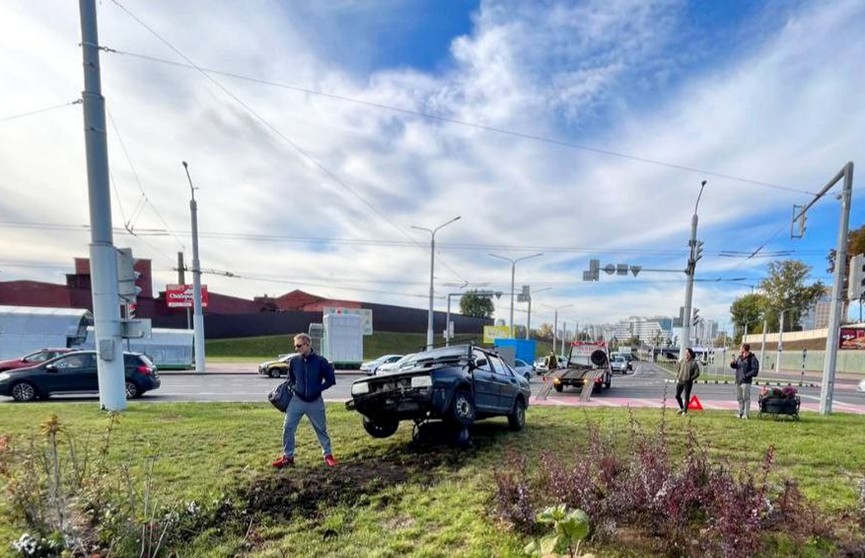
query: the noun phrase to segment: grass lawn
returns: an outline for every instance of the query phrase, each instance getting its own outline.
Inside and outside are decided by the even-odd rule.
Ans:
[[[270,360],[281,354],[292,352],[289,336],[285,335],[229,339],[207,340],[206,345],[207,360],[213,362],[233,363]],[[372,336],[364,336],[364,360],[370,360],[386,354],[405,354],[422,349],[426,343],[426,334],[382,332],[375,332]],[[551,347],[550,343],[538,341],[536,347],[536,355],[541,356],[548,354]],[[434,341],[438,345],[442,345],[445,341],[440,335],[436,335]],[[458,342],[467,340],[456,339]],[[481,338],[474,341],[479,343]]]
[[[335,403],[328,407],[329,428],[340,466],[333,470],[325,468],[311,427],[305,420],[298,431],[297,467],[278,472],[268,464],[280,451],[281,415],[265,404],[159,403],[132,402],[113,435],[111,458],[141,466],[145,455],[156,455],[153,472],[159,502],[209,501],[226,495],[247,499],[251,508],[262,512],[250,525],[254,545],[242,547],[244,536],[211,530],[192,539],[180,556],[231,556],[240,554],[267,557],[371,556],[464,557],[519,556],[526,540],[513,534],[491,513],[494,490],[493,471],[510,445],[534,459],[542,449],[566,452],[584,444],[586,421],[593,421],[625,443],[632,418],[648,431],[655,432],[664,416],[673,452],[682,453],[691,428],[712,454],[756,471],[769,444],[777,448],[775,476],[796,478],[807,497],[832,513],[857,506],[857,483],[865,473],[865,417],[842,414],[826,417],[806,412],[801,422],[763,420],[739,421],[726,412],[701,412],[684,419],[655,410],[531,407],[526,430],[510,433],[503,418],[477,424],[472,449],[458,450],[441,445],[410,447],[411,430],[406,424],[390,439],[376,440],[364,433],[358,415]],[[77,440],[96,439],[105,431],[108,420],[95,403],[51,403],[2,406],[0,434],[12,435],[14,444],[29,439],[48,416],[55,413]],[[22,532],[4,516],[0,520],[0,556],[9,555],[8,543]],[[630,556],[626,551],[607,550],[601,556]]]

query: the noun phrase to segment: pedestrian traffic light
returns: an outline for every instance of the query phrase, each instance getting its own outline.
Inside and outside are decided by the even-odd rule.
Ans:
[[[865,255],[861,254],[852,257],[850,261],[848,281],[848,300],[856,300],[860,299],[865,291]]]
[[[136,317],[137,304],[133,303],[131,303],[126,306],[127,310],[126,317],[128,319],[132,319]]]
[[[142,289],[136,285],[136,280],[140,277],[140,273],[134,270],[134,258],[132,254],[132,250],[128,248],[119,248],[117,252],[118,293],[121,298],[128,303],[135,304],[138,295]]]
[[[699,311],[698,307],[693,309],[693,314],[692,325],[695,326],[699,323],[700,319],[699,315]]]

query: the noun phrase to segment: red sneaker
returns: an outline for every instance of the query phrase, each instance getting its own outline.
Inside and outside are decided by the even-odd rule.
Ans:
[[[325,454],[324,460],[327,466],[330,467],[336,467],[338,463],[336,459],[330,454],[326,455]]]
[[[283,456],[273,462],[272,466],[278,469],[283,468],[287,466],[294,466],[294,458],[291,456],[287,456],[283,455]]]

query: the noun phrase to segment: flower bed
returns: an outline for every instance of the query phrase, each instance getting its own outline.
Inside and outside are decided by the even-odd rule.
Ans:
[[[759,407],[761,415],[766,414],[777,416],[790,416],[798,420],[799,416],[800,402],[800,398],[796,389],[792,386],[787,386],[783,388],[770,388],[764,387],[758,399]]]

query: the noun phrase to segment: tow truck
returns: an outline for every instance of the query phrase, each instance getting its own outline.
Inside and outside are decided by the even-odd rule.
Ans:
[[[585,342],[575,341],[570,344],[566,368],[557,371],[552,380],[554,389],[558,392],[562,392],[566,386],[578,387],[581,391],[586,384],[590,384],[594,392],[600,392],[602,388],[609,389],[611,385],[612,373],[608,348],[606,342]]]

